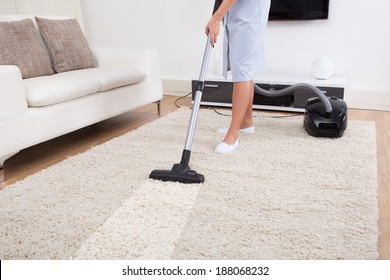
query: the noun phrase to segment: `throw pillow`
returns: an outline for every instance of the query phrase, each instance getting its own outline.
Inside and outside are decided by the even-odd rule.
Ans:
[[[76,19],[71,19],[57,20],[35,17],[37,23],[41,34],[45,41],[52,59],[54,68],[57,73],[80,69],[96,67],[97,65],[95,58],[83,33]]]
[[[25,19],[20,21],[14,21],[0,22],[0,65],[16,65],[20,70],[23,78],[29,78],[37,76],[48,75],[54,74],[50,57],[42,39],[35,28],[32,19]]]

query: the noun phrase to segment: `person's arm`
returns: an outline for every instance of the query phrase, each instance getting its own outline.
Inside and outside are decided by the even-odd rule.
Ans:
[[[212,47],[216,43],[220,28],[220,23],[223,18],[229,9],[234,5],[237,0],[223,0],[222,4],[220,6],[216,12],[213,15],[209,21],[205,29],[206,36],[210,34],[210,39]]]

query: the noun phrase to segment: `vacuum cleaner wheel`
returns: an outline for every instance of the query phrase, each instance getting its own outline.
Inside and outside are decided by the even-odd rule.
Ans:
[[[304,126],[309,135],[316,137],[341,137],[343,134],[347,126],[347,106],[344,100],[340,99],[336,97],[328,97],[329,100],[332,106],[332,112],[330,113],[325,112],[323,105],[321,101],[318,97],[307,99],[305,110],[304,119]]]

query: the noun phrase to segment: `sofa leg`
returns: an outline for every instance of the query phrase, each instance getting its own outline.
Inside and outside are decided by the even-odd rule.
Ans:
[[[4,168],[2,165],[0,168],[0,183],[4,182],[5,180],[4,172]]]
[[[156,102],[157,106],[158,117],[159,116],[161,116],[161,101],[160,100]]]
[[[16,151],[16,152],[11,153],[0,156],[0,183],[4,182],[5,180],[4,169],[5,161],[20,151]]]

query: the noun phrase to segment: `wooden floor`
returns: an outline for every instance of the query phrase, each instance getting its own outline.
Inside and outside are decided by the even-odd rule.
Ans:
[[[159,117],[157,113],[157,107],[154,103],[138,109],[88,127],[49,141],[24,150],[20,152],[5,163],[5,171],[6,181],[0,184],[1,189],[38,171],[61,161],[67,157],[87,150],[94,146],[98,145],[115,137],[119,136]],[[350,120],[366,120],[375,121],[377,130],[378,166],[378,174],[379,182],[378,195],[379,211],[380,215],[379,220],[379,226],[381,233],[379,240],[379,258],[390,260],[390,112],[359,110],[349,109],[348,116]],[[162,116],[177,109],[175,103],[178,98],[171,96],[165,96],[162,102]],[[177,102],[179,106],[191,106],[191,98],[184,98]]]

